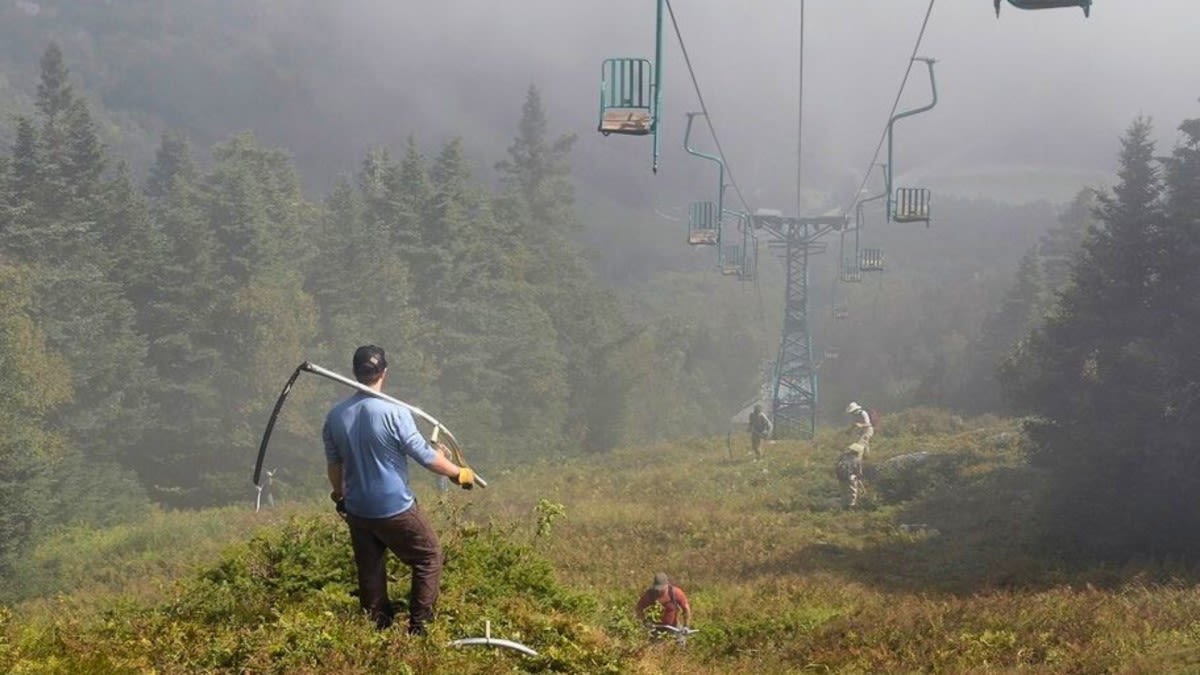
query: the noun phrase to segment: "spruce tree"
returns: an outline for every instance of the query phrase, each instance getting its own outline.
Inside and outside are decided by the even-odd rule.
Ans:
[[[1049,531],[1057,545],[1100,556],[1156,555],[1200,551],[1200,547],[1176,535],[1198,523],[1190,510],[1173,508],[1195,484],[1197,472],[1181,472],[1180,457],[1191,457],[1190,439],[1180,444],[1181,429],[1194,433],[1188,418],[1175,418],[1179,404],[1170,384],[1194,380],[1200,373],[1182,368],[1177,347],[1164,339],[1182,329],[1179,291],[1190,283],[1185,272],[1170,265],[1171,255],[1191,226],[1163,208],[1164,187],[1154,154],[1150,122],[1139,118],[1122,140],[1118,186],[1099,196],[1098,223],[1092,227],[1072,268],[1072,283],[1061,293],[1056,310],[1016,353],[1008,384],[1014,401],[1021,401],[1033,416],[1027,426],[1033,443],[1032,460],[1049,471],[1051,485],[1047,501]]]
[[[65,360],[48,346],[45,334],[38,326],[32,311],[35,291],[28,268],[11,265],[0,258],[0,427],[5,430],[0,436],[0,574],[6,577],[38,529],[49,524],[52,477],[49,468],[68,450],[64,437],[48,430],[45,415],[70,400],[72,393],[70,372]]]
[[[185,135],[180,132],[168,132],[162,134],[159,147],[156,151],[154,163],[151,167],[146,181],[145,192],[149,198],[158,199],[164,198],[170,192],[172,184],[177,180],[192,181],[196,175],[196,169],[192,156],[190,146]]]

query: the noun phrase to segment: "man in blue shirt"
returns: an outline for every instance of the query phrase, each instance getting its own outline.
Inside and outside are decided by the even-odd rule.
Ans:
[[[422,634],[438,596],[443,557],[436,532],[418,505],[409,485],[408,456],[435,473],[449,478],[465,489],[474,487],[475,476],[469,468],[459,467],[425,442],[408,409],[361,392],[335,405],[324,420],[323,435],[331,495],[349,526],[359,585],[360,604],[381,629],[391,625],[395,614],[387,593],[386,556],[388,549],[413,570],[409,600],[409,633]],[[382,391],[387,373],[385,350],[372,344],[357,348],[353,358],[354,378],[374,391]]]

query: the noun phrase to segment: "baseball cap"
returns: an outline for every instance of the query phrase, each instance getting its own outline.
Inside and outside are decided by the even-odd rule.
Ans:
[[[353,358],[353,371],[356,378],[372,380],[378,377],[388,366],[384,349],[374,345],[365,345],[356,349]]]
[[[667,574],[664,572],[660,572],[655,574],[653,582],[652,589],[656,591],[662,591],[668,586],[669,582]]]

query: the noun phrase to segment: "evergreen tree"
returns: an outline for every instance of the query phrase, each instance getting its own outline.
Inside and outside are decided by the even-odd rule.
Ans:
[[[315,306],[300,272],[311,257],[309,232],[317,212],[302,197],[298,177],[289,158],[280,151],[263,148],[247,133],[214,148],[214,167],[200,182],[202,229],[212,233],[215,278],[210,282],[220,301],[191,294],[206,325],[191,327],[186,335],[211,345],[221,360],[211,372],[187,380],[196,389],[205,416],[219,421],[219,431],[193,440],[188,475],[175,476],[174,485],[181,486],[190,503],[210,503],[234,498],[244,486],[244,457],[252,455],[281,379],[304,359],[304,348],[315,337]],[[317,458],[298,450],[286,458],[314,469]]]
[[[504,191],[498,201],[498,214],[517,223],[517,235],[513,238],[523,246],[509,254],[520,277],[532,284],[538,303],[551,319],[558,341],[557,348],[567,367],[567,418],[564,430],[572,442],[592,450],[610,449],[626,407],[602,399],[625,389],[608,381],[599,369],[606,367],[599,355],[629,330],[611,293],[603,288],[566,236],[574,221],[574,194],[569,156],[576,139],[573,134],[550,139],[549,125],[537,87],[529,87],[515,137],[508,149],[508,158],[496,164]]]
[[[552,140],[548,138],[549,127],[538,89],[532,84],[528,90],[516,136],[508,149],[509,157],[496,165],[507,194],[503,202],[517,219],[525,219],[532,227],[541,229],[560,228],[572,221],[574,197],[570,174],[569,154],[576,140],[575,134],[564,135]],[[535,232],[535,236],[544,239],[546,232]]]
[[[155,161],[148,174],[145,190],[147,196],[154,199],[161,199],[170,192],[172,184],[177,180],[192,181],[197,175],[189,144],[185,135],[179,132],[164,132],[161,137],[159,146],[155,155]]]
[[[1097,219],[1072,267],[1072,282],[1059,297],[1058,308],[1018,351],[1007,381],[1014,400],[1024,403],[1034,416],[1028,427],[1033,444],[1033,461],[1048,470],[1051,480],[1049,529],[1056,543],[1107,557],[1143,554],[1200,553],[1195,543],[1177,534],[1200,525],[1200,520],[1185,503],[1200,478],[1192,445],[1200,418],[1190,415],[1187,394],[1200,371],[1170,338],[1200,326],[1183,310],[1197,289],[1191,265],[1172,266],[1171,262],[1193,234],[1196,226],[1164,206],[1164,185],[1153,155],[1150,122],[1139,118],[1122,139],[1120,182],[1110,194],[1100,194]],[[1168,183],[1166,205],[1173,205],[1177,188]]]
[[[38,201],[39,170],[40,166],[37,133],[34,123],[30,118],[22,116],[16,120],[16,133],[11,162],[10,186],[8,192],[9,203],[13,210],[26,210],[32,204]]]
[[[10,189],[16,207],[0,238],[0,250],[29,267],[36,301],[31,311],[53,349],[64,356],[70,365],[77,394],[69,404],[54,411],[50,422],[63,429],[90,460],[113,461],[139,437],[137,391],[146,345],[134,328],[134,311],[113,273],[114,258],[104,244],[107,208],[100,181],[106,162],[104,148],[97,139],[86,104],[74,95],[58,48],[52,44],[44,54],[37,104],[41,126],[38,132],[32,119],[19,121]]]
[[[45,335],[38,327],[31,310],[34,292],[28,269],[14,266],[0,259],[0,425],[5,431],[0,437],[0,569],[5,577],[40,525],[47,524],[47,510],[51,497],[51,477],[48,468],[56,458],[67,451],[62,436],[47,431],[45,416],[56,407],[70,400],[72,393],[69,369],[64,359],[48,347]]]
[[[949,395],[941,399],[944,405],[973,414],[1010,412],[1009,407],[1003,396],[1000,370],[1019,367],[1019,363],[1009,359],[1011,351],[1052,309],[1057,296],[1070,281],[1071,264],[1093,219],[1092,212],[1095,207],[1095,192],[1084,188],[1060,215],[1057,225],[1046,232],[1021,260],[1014,282],[995,309],[986,316],[981,325],[979,333],[969,344],[964,377],[958,385],[949,389]]]
[[[69,73],[61,49],[56,42],[51,42],[44,51],[40,61],[41,71],[41,78],[38,85],[35,105],[47,123],[52,124],[68,111],[76,99],[70,82]]]
[[[396,187],[372,182],[375,166],[368,158],[357,181],[358,189],[344,181],[338,184],[326,200],[325,211],[316,231],[315,240],[321,264],[313,266],[307,285],[319,308],[318,340],[323,358],[342,365],[357,346],[369,343],[379,344],[388,350],[391,382],[408,396],[419,399],[430,394],[429,385],[432,378],[424,352],[422,336],[429,329],[415,306],[408,270],[393,236],[399,214],[380,208],[381,204],[394,204]],[[376,208],[373,213],[364,202],[375,189]]]
[[[422,255],[422,221],[427,210],[432,191],[425,159],[418,148],[413,137],[409,136],[401,163],[393,197],[399,216],[393,232],[393,237],[405,264],[412,268]]]

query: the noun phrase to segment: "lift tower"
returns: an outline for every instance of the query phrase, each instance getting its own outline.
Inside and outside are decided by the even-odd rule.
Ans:
[[[782,249],[786,268],[785,307],[782,335],[775,370],[772,410],[776,436],[810,438],[815,434],[817,401],[817,381],[809,319],[809,257],[826,251],[827,243],[819,240],[826,234],[844,229],[849,221],[845,215],[810,217],[787,217],[778,212],[759,210],[753,215],[754,227],[768,234],[768,248]]]

